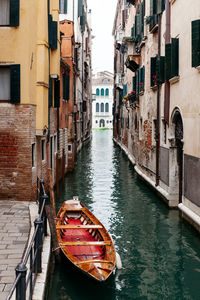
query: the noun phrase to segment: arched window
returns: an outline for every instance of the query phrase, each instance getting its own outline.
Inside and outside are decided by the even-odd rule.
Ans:
[[[101,96],[104,96],[104,89],[102,87],[101,92]]]
[[[107,87],[105,91],[105,96],[109,96],[109,89]]]
[[[99,112],[99,103],[96,103],[96,112]]]
[[[109,104],[107,102],[105,105],[105,112],[109,112]]]
[[[97,88],[96,91],[96,95],[99,96],[99,88]]]
[[[101,112],[104,112],[104,103],[101,103]]]

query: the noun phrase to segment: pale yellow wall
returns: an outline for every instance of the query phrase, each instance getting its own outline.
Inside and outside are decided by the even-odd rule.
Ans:
[[[46,126],[48,126],[48,85],[49,73],[48,42],[48,32],[47,1],[35,0],[20,0],[20,23],[18,27],[0,27],[0,63],[20,64],[21,68],[21,104],[36,104],[36,129],[42,129]],[[59,28],[58,31],[58,49],[51,51],[51,74],[60,74],[60,55]],[[54,21],[59,21],[59,0],[51,0],[50,12],[53,16]]]
[[[178,82],[171,85],[171,99],[170,110],[171,114],[176,105],[180,109],[183,118],[184,134],[184,153],[194,156],[200,157],[200,86],[200,73],[196,68],[192,68],[191,61],[191,22],[194,20],[200,19],[200,4],[199,0],[193,0],[191,5],[190,1],[186,1],[176,0],[171,6],[171,37],[179,37],[179,72],[180,78]]]

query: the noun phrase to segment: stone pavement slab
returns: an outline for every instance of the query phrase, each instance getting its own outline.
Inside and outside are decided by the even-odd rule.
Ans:
[[[5,300],[14,282],[15,278],[15,270],[16,266],[20,263],[22,259],[28,243],[30,228],[31,228],[30,221],[29,202],[19,202],[14,201],[2,200],[0,203],[0,300]]]

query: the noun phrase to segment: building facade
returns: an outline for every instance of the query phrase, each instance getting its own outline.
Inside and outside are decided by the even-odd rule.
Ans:
[[[65,20],[73,23],[74,38],[73,45],[74,56],[73,63],[73,78],[74,93],[73,98],[74,104],[73,108],[74,136],[75,134],[74,142],[74,146],[75,152],[80,150],[84,142],[91,138],[92,118],[92,99],[91,54],[91,26],[90,22],[91,16],[91,11],[87,7],[87,0],[78,0],[72,1],[60,0],[61,7],[60,14],[60,19],[61,23]],[[70,131],[67,132],[70,136]],[[68,135],[69,141],[70,137]]]
[[[57,149],[57,140],[58,126],[57,128],[58,92],[57,82],[60,74],[60,49],[58,24],[59,16],[59,0],[41,1],[12,0],[14,1],[2,1],[0,9],[0,112],[0,194],[0,198],[27,201],[35,199],[36,188],[37,184],[37,178],[41,178],[48,182],[47,169],[51,168],[54,176],[55,170],[55,156]]]
[[[128,1],[118,0],[113,30],[115,40],[114,83],[114,138],[127,153],[135,165],[136,172],[152,186],[162,197],[170,207],[178,206],[186,217],[196,221],[200,215],[199,185],[198,181],[200,169],[200,141],[199,134],[200,130],[199,115],[200,111],[199,94],[200,75],[199,71],[200,59],[200,8],[198,0],[193,1],[192,5],[185,1],[175,0],[160,0],[156,1],[150,0],[132,0]],[[200,225],[195,221],[196,227]]]
[[[112,113],[113,105],[113,74],[109,72],[105,71],[106,72],[100,72],[95,76],[93,76],[92,83],[92,92],[94,96],[95,94],[95,98],[93,101],[92,107],[93,117],[93,123],[92,127],[95,128],[105,128],[112,129],[113,127],[113,117]]]

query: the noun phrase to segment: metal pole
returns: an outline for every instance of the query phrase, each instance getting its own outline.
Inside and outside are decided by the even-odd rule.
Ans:
[[[34,254],[36,255],[34,268],[34,272],[37,273],[41,273],[42,271],[42,223],[43,223],[41,219],[39,218],[37,218],[34,222],[35,228],[35,230],[38,225],[38,230],[36,236],[34,248]]]
[[[16,300],[26,300],[26,276],[27,268],[25,264],[22,263],[18,265],[15,270],[16,272],[16,278],[19,274],[21,275],[18,283],[16,287]]]
[[[42,204],[44,201],[44,207],[42,215],[43,227],[43,231],[45,236],[47,236],[47,219],[45,209],[45,207],[48,203],[48,195],[46,194],[45,193],[42,197]]]

